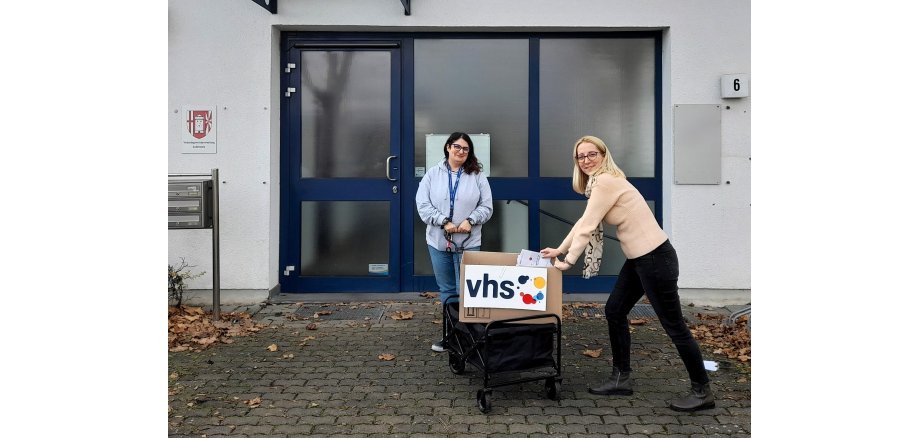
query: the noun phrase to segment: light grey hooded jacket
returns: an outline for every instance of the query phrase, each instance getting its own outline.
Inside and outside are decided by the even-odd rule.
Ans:
[[[421,219],[426,225],[426,243],[440,251],[446,251],[447,243],[441,224],[450,212],[450,195],[448,183],[449,168],[445,158],[439,164],[428,169],[421,181],[415,198],[418,213]],[[469,174],[462,171],[455,198],[452,222],[457,225],[469,216],[476,224],[472,227],[470,239],[463,243],[464,248],[481,246],[482,224],[488,221],[493,213],[492,196],[491,189],[486,176],[481,173]],[[467,238],[466,234],[458,234],[451,238],[457,246]],[[456,184],[456,172],[450,176]]]

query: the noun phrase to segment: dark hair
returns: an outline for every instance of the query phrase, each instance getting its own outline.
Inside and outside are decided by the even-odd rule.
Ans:
[[[473,142],[467,133],[460,132],[454,132],[447,139],[443,148],[445,160],[449,155],[448,149],[457,139],[461,138],[467,142],[470,149],[468,153],[466,161],[463,165],[464,173],[470,174],[479,173],[482,169],[482,165],[478,161],[476,156]]]

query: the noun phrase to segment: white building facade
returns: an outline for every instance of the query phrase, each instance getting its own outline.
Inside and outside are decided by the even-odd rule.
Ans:
[[[588,134],[604,138],[632,182],[642,191],[679,254],[681,294],[697,291],[749,301],[751,280],[751,2],[724,0],[679,1],[415,0],[233,0],[169,1],[169,174],[219,172],[220,289],[267,296],[276,293],[435,291],[420,221],[412,202],[421,174],[432,161],[431,145],[455,130],[475,134],[477,156],[488,164],[496,214],[483,228],[483,250],[511,252],[557,245],[584,208],[584,197],[571,192],[572,149],[575,139]],[[169,263],[182,259],[207,274],[191,281],[190,289],[212,288],[212,230],[170,230]],[[565,277],[564,293],[609,293],[623,259],[616,241],[607,240],[601,277],[583,281],[578,268]],[[195,146],[194,117],[199,115],[198,136],[210,140]]]

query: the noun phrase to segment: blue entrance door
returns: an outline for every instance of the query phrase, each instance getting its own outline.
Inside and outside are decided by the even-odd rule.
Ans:
[[[282,175],[281,200],[280,285],[282,293],[399,291],[401,179],[400,174],[400,52],[398,43],[303,42],[289,41],[286,48],[282,89]]]

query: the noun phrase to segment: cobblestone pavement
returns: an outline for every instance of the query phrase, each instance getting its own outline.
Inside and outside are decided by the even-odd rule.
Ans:
[[[609,373],[611,361],[605,319],[589,315],[562,319],[562,381],[560,401],[546,398],[542,380],[494,388],[491,412],[484,414],[477,408],[477,390],[483,387],[483,374],[471,365],[462,376],[451,373],[446,354],[430,351],[431,342],[440,335],[441,306],[433,301],[318,304],[265,304],[222,311],[245,311],[269,326],[251,336],[234,338],[234,343],[213,346],[201,352],[169,352],[169,394],[168,429],[170,437],[327,437],[368,436],[391,437],[586,437],[591,436],[676,437],[751,436],[751,388],[749,368],[704,349],[704,359],[719,361],[719,370],[710,373],[717,408],[690,413],[675,412],[668,408],[669,400],[686,395],[690,385],[678,354],[656,320],[633,328],[633,354],[635,393],[631,396],[595,396],[585,390]],[[582,352],[602,348],[601,356],[593,359]],[[413,312],[412,319],[393,319],[399,312]],[[684,309],[688,318],[700,309]],[[384,353],[396,356],[391,360],[379,359]],[[350,319],[334,319],[338,313]]]

